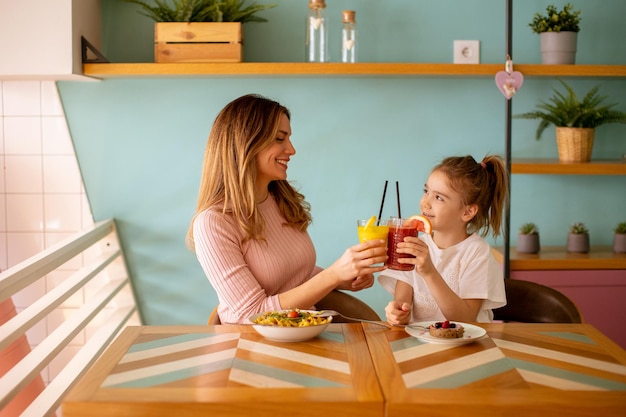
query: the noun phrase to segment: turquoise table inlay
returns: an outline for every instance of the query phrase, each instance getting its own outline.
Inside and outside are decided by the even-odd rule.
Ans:
[[[215,335],[212,333],[200,333],[198,334],[189,334],[179,335],[168,337],[148,342],[140,343],[133,344],[129,347],[128,352],[136,352],[140,351],[153,349],[157,348],[201,339]]]
[[[540,332],[540,334],[544,334],[553,337],[561,338],[594,345],[597,343],[592,339],[586,335],[581,334],[577,333],[565,332]]]

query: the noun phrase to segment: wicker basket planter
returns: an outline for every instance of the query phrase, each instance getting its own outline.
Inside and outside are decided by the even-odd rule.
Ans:
[[[225,62],[241,62],[243,53],[241,22],[156,22],[155,27],[155,62],[160,63]]]
[[[589,162],[591,158],[595,129],[593,128],[582,128],[556,127],[556,136],[559,159],[562,162]]]

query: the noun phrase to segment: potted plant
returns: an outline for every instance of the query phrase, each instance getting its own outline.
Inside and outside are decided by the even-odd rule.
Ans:
[[[613,243],[613,251],[616,253],[626,253],[626,222],[620,222],[613,231],[615,231]]]
[[[563,93],[553,87],[554,95],[547,101],[541,101],[536,110],[514,116],[515,118],[532,119],[541,119],[535,135],[538,141],[545,129],[550,125],[556,125],[556,136],[559,158],[563,162],[589,162],[591,158],[595,128],[603,124],[616,123],[626,123],[626,113],[612,108],[617,104],[603,104],[607,97],[598,95],[599,86],[595,86],[580,101],[572,88],[565,81],[558,79],[567,91]]]
[[[574,64],[577,47],[577,35],[580,30],[581,10],[574,11],[571,4],[567,3],[560,12],[554,5],[547,6],[545,14],[535,13],[533,19],[529,25],[534,32],[540,35],[542,62],[544,64]]]
[[[540,248],[540,243],[538,230],[537,226],[533,223],[525,223],[520,227],[518,236],[517,249],[516,247],[518,253],[526,253],[535,254],[539,252]]]
[[[590,249],[589,238],[589,232],[584,223],[575,223],[570,226],[567,242],[567,251],[577,253],[588,253]]]
[[[257,16],[258,12],[275,7],[275,4],[255,4],[245,5],[245,0],[155,0],[151,3],[140,0],[121,0],[126,2],[138,4],[143,9],[138,12],[155,21],[155,59],[156,63],[169,62],[241,62],[243,54],[242,33],[241,25],[250,22],[266,22],[267,19]]]

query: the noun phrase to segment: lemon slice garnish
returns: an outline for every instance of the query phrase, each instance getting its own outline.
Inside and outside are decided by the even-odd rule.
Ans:
[[[376,221],[376,216],[372,216],[367,222],[365,226],[364,227],[366,230],[370,228],[375,225]]]

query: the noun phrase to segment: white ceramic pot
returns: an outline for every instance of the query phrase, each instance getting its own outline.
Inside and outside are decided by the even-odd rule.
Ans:
[[[577,47],[577,32],[544,32],[540,34],[542,64],[575,64],[575,59]]]

